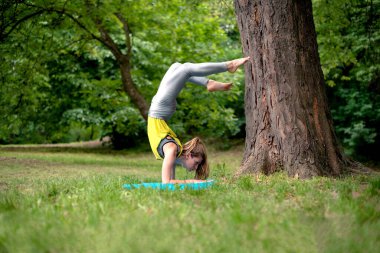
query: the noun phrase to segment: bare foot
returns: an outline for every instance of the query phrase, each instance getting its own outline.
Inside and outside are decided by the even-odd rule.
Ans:
[[[210,79],[207,84],[207,90],[211,92],[216,91],[226,91],[231,89],[232,85],[232,83],[223,83],[213,80]]]
[[[246,63],[250,58],[251,57],[244,57],[246,58],[241,58],[230,61],[227,62],[227,68],[229,72],[234,73],[238,68],[240,66]]]

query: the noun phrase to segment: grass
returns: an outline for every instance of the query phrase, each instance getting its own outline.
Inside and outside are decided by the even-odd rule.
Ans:
[[[240,146],[228,151],[212,151],[209,157],[213,166],[211,177],[219,182],[211,189],[199,191],[161,191],[146,189],[128,191],[121,188],[122,184],[146,181],[159,181],[161,163],[155,160],[149,151],[111,151],[106,149],[15,147],[6,149],[3,145],[0,149],[0,252],[378,252],[380,245],[380,175],[347,177],[338,179],[320,177],[305,181],[289,178],[282,173],[266,176],[233,178],[233,173],[239,165],[243,148]],[[191,175],[178,168],[177,178],[191,178]]]

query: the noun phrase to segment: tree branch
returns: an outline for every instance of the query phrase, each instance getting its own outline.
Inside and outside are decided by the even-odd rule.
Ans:
[[[49,8],[39,6],[29,3],[23,3],[28,9],[35,8],[35,12],[29,14],[25,16],[14,22],[12,26],[8,32],[4,32],[5,28],[0,31],[0,42],[4,40],[22,23],[36,16],[40,15],[44,13],[56,13],[67,17],[74,22],[77,26],[90,35],[90,37],[98,41],[102,44],[109,48],[119,62],[123,58],[123,54],[117,45],[111,37],[98,18],[93,19],[100,33],[100,37],[96,35],[92,32],[77,18],[72,14],[68,12],[65,8],[59,9],[52,7],[47,7]],[[127,52],[127,57],[130,57],[131,53],[131,43],[129,35],[130,32],[127,21],[124,19],[120,13],[115,14],[119,20],[123,23],[126,38]],[[90,7],[89,3],[87,3],[87,7]]]
[[[110,36],[108,32],[101,23],[100,20],[96,20],[96,25],[101,35],[101,41],[105,46],[109,48],[114,55],[117,61],[120,61],[123,55],[122,53],[115,42],[114,41]]]
[[[23,17],[16,21],[8,32],[4,33],[1,30],[0,37],[0,42],[2,41],[11,34],[11,32],[24,22],[36,16],[40,15],[44,13],[55,13],[60,14],[66,16],[70,19],[93,38],[94,39],[107,46],[108,46],[101,38],[97,36],[93,33],[73,15],[68,12],[64,8],[60,9],[53,8],[51,7],[47,8],[28,3],[27,5],[25,2],[25,6],[29,8],[34,8],[37,10],[36,11],[30,14]]]
[[[118,62],[120,62],[123,57],[123,55],[117,44],[114,41],[102,23],[99,17],[91,15],[94,5],[91,1],[87,0],[83,1],[85,2],[86,10],[88,14],[88,16],[90,16],[92,20],[95,24],[97,28],[97,29],[100,33],[100,37],[98,37],[98,40],[109,49],[115,57]]]
[[[124,29],[126,43],[127,49],[127,56],[130,57],[131,57],[132,47],[131,39],[130,34],[131,34],[127,20],[120,14],[122,13],[115,13],[116,16],[123,25],[123,31]]]
[[[84,25],[77,19],[72,15],[68,13],[64,12],[62,14],[68,17],[81,28],[89,34],[93,39],[97,40],[102,43],[103,43],[101,39],[102,38],[100,38],[94,34]]]
[[[0,42],[4,41],[13,31],[14,30],[22,23],[32,18],[45,12],[44,10],[40,10],[25,16],[18,20],[13,24],[8,32],[5,32],[5,27],[1,29],[3,30],[1,31],[0,32]]]

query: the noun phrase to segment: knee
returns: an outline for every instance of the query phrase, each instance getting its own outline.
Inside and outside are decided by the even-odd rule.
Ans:
[[[178,69],[182,66],[182,64],[178,62],[174,62],[176,63],[171,64],[170,68],[169,66],[168,72],[172,72]]]
[[[174,63],[170,66],[176,68],[182,65],[181,63],[177,62]]]
[[[189,62],[185,62],[187,63],[183,63],[182,66],[184,72],[189,73],[190,73],[192,68],[193,64]]]
[[[183,67],[187,69],[191,68],[192,64],[193,63],[188,62],[186,62],[182,64]]]

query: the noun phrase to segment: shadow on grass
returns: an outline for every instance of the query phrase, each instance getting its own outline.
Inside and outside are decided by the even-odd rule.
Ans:
[[[0,145],[0,151],[9,152],[36,152],[59,153],[82,153],[105,154],[141,153],[150,152],[149,144],[145,143],[141,143],[140,145],[133,147],[120,150],[114,149],[110,144],[97,141],[92,141],[90,142],[71,143],[65,144],[45,144],[15,145]]]

